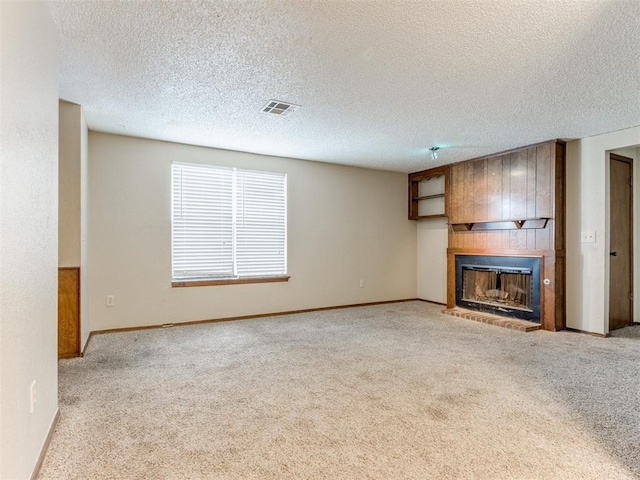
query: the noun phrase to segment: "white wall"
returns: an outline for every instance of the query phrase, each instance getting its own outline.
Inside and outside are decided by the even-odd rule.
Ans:
[[[90,330],[88,298],[87,251],[88,208],[87,184],[88,180],[88,130],[82,107],[79,105],[61,100],[59,119],[59,226],[58,261],[60,267],[80,267],[80,289],[81,351],[89,337]]]
[[[170,323],[416,297],[416,224],[406,218],[406,174],[393,173],[184,145],[89,132],[89,279],[91,324],[93,330]],[[171,289],[170,192],[170,164],[174,161],[199,162],[288,173],[288,263],[291,279],[286,283],[231,285]],[[115,307],[105,307],[105,295],[115,295]],[[359,279],[365,279],[365,288],[359,288]]]
[[[417,221],[417,286],[418,298],[441,303],[446,303],[447,277],[447,259],[446,255],[448,243],[448,226],[446,217]]]
[[[604,334],[608,332],[609,246],[609,193],[608,189],[609,169],[609,151],[640,144],[640,126],[628,129],[569,142],[567,148],[567,327],[595,333]],[[581,232],[596,231],[596,243],[581,243]],[[638,181],[634,184],[634,198],[638,198],[637,189]],[[637,280],[634,298],[638,298]],[[637,207],[634,211],[637,220],[639,212]],[[637,301],[633,310],[637,311]],[[638,241],[636,234],[636,246]]]
[[[0,128],[0,347],[0,479],[26,479],[31,476],[57,409],[57,304],[58,106],[58,35],[46,2],[0,2],[1,121]],[[37,404],[34,412],[30,414],[30,385],[35,379]]]

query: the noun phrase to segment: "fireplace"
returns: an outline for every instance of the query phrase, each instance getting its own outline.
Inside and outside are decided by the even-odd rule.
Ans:
[[[455,255],[456,275],[456,305],[464,308],[540,323],[540,257],[466,255]]]

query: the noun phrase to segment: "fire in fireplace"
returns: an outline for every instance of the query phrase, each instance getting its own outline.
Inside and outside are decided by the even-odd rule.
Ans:
[[[456,304],[461,307],[540,323],[540,258],[536,257],[489,256],[479,255],[456,255]]]

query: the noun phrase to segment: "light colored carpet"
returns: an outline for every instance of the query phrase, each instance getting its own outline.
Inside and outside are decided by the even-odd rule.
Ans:
[[[491,479],[640,479],[640,341],[636,338],[601,338],[569,332],[517,332],[440,314],[440,307],[418,301],[204,325],[94,336],[85,358],[60,362],[60,420],[39,478],[44,479]]]

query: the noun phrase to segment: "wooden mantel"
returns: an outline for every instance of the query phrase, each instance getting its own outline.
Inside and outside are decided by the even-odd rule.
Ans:
[[[555,331],[565,328],[565,142],[555,140],[450,165],[446,174],[446,211],[449,223],[447,258],[447,308],[455,308],[455,255],[539,256],[542,262],[541,289],[541,326],[547,330]],[[414,185],[416,179],[429,177],[429,170],[409,174],[409,185]],[[443,166],[436,172],[441,175]]]

